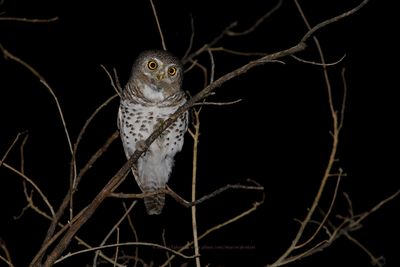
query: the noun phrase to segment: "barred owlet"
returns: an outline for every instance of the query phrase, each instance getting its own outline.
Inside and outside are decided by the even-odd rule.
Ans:
[[[118,116],[118,125],[125,153],[128,160],[135,151],[149,136],[161,121],[165,120],[187,101],[181,88],[183,73],[183,68],[179,60],[168,52],[160,50],[149,50],[140,54],[134,63],[129,80],[122,92]],[[188,112],[182,115],[153,142],[149,148],[138,160],[136,166],[131,169],[139,187],[144,193],[157,191],[165,188],[174,164],[174,155],[182,149],[188,122]],[[148,214],[160,214],[165,202],[165,193],[155,195],[144,198],[145,206]]]

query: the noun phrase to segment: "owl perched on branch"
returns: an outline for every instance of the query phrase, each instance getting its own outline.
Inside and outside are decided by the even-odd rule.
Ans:
[[[129,80],[122,92],[118,116],[118,127],[127,159],[131,156],[158,126],[160,122],[165,120],[187,101],[182,88],[183,68],[179,60],[168,52],[161,50],[149,50],[140,54],[134,63]],[[188,112],[185,112],[153,142],[147,151],[143,153],[132,170],[133,174],[138,185],[144,193],[152,192],[165,188],[174,164],[174,157],[177,152],[181,151],[188,125]],[[148,214],[160,214],[165,202],[165,193],[144,197],[145,206]]]

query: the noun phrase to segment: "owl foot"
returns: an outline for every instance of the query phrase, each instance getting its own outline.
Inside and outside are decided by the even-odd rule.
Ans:
[[[146,145],[144,140],[139,140],[136,144],[136,150],[143,151],[146,149]]]

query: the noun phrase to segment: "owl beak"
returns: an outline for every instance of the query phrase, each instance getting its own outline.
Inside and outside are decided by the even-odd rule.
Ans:
[[[162,80],[164,77],[164,72],[160,72],[158,73],[157,73],[156,77],[158,81]]]

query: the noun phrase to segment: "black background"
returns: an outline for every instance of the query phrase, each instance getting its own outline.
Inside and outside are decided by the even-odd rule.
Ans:
[[[313,200],[329,157],[331,121],[323,75],[320,67],[299,62],[291,58],[282,58],[285,64],[269,63],[223,85],[209,101],[230,101],[242,99],[240,103],[227,106],[206,106],[201,113],[201,131],[198,169],[198,195],[202,196],[227,184],[253,179],[265,187],[266,201],[256,212],[202,240],[202,263],[212,266],[265,265],[274,261],[290,243],[298,227],[293,218],[303,219]],[[7,0],[0,7],[4,17],[43,18],[59,17],[57,21],[49,23],[30,23],[0,20],[0,41],[3,47],[32,66],[45,78],[59,99],[73,143],[85,121],[98,106],[114,93],[107,76],[100,66],[116,69],[122,86],[127,80],[132,62],[142,50],[162,47],[149,1],[80,2],[76,1],[31,1]],[[399,189],[398,164],[398,102],[397,57],[395,38],[398,33],[390,7],[384,5],[383,1],[372,1],[357,13],[319,31],[317,35],[324,51],[327,62],[335,62],[345,55],[342,61],[328,70],[337,105],[343,93],[341,70],[346,67],[348,92],[345,117],[336,166],[342,168],[346,174],[342,181],[333,213],[346,214],[347,207],[343,192],[350,194],[355,212],[364,212]],[[4,154],[18,132],[28,131],[29,137],[25,149],[25,173],[36,182],[56,208],[68,188],[70,153],[55,104],[47,89],[28,71],[13,61],[0,59],[0,157]],[[155,1],[168,49],[181,58],[185,53],[191,36],[190,13],[195,24],[194,51],[209,42],[233,21],[238,21],[237,31],[245,30],[274,5],[271,1]],[[19,220],[12,219],[26,206],[20,178],[3,167],[0,171],[0,223],[0,237],[7,245],[16,266],[25,266],[36,252],[44,236],[48,222],[30,210]],[[272,53],[295,45],[307,31],[292,1],[283,1],[282,8],[249,35],[238,37],[226,37],[216,45],[239,51]],[[132,214],[141,241],[161,243],[161,234],[164,228],[167,241],[171,247],[183,245],[191,238],[190,212],[169,198],[163,214],[157,217],[145,216],[142,201],[138,203]],[[375,255],[386,257],[387,266],[398,266],[399,202],[398,198],[365,220],[363,228],[352,234]],[[247,209],[261,197],[257,192],[230,191],[198,206],[199,233]],[[76,212],[86,206],[125,161],[119,139],[94,166],[83,180],[75,199]],[[340,238],[329,249],[292,265],[297,266],[370,266],[370,260],[364,252],[345,238]],[[89,158],[116,128],[118,100],[114,101],[99,114],[86,133],[78,152],[78,167],[82,167]],[[106,201],[78,234],[95,246],[124,212],[120,200],[111,199]],[[176,164],[169,185],[184,198],[190,199],[192,139],[187,134],[184,149],[176,158]],[[360,1],[303,1],[304,11],[312,25],[348,10]],[[214,52],[215,79],[255,58],[231,55],[223,52]],[[183,87],[193,95],[203,88],[202,72],[196,69],[186,74]],[[317,50],[310,39],[308,48],[296,56],[312,61],[318,61]],[[142,257],[154,259],[157,264],[163,261],[165,253],[141,248]],[[330,181],[320,207],[326,211],[332,194],[334,182]],[[5,161],[14,166],[19,166],[19,151],[15,147]],[[132,178],[128,179],[118,191],[139,192]],[[205,52],[198,60],[206,66],[210,66],[210,57]],[[81,256],[64,263],[79,265],[87,256]],[[132,235],[128,230],[123,240],[132,241]],[[76,250],[81,247],[73,245],[69,250]],[[36,196],[37,205],[44,206]]]

